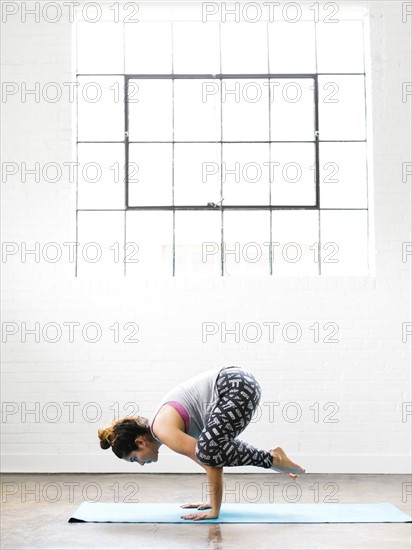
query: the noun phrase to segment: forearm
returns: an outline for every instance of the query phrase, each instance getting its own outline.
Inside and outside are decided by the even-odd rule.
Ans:
[[[212,511],[218,515],[220,511],[222,501],[223,491],[223,467],[215,467],[203,465],[208,477],[208,490],[209,500],[211,507]]]
[[[196,455],[195,448],[196,450],[196,441],[194,441],[190,449],[189,456],[206,471],[208,479],[208,484],[209,486],[207,491],[208,495],[208,501],[213,511],[218,515],[220,511],[223,492],[223,467],[215,467],[206,465],[199,461]]]

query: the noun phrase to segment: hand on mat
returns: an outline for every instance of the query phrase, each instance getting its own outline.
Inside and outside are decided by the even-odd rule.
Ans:
[[[209,519],[216,519],[218,516],[218,514],[212,511],[209,511],[205,512],[198,512],[186,515],[187,516],[181,516],[182,519],[198,520]]]
[[[208,503],[187,503],[180,506],[183,508],[197,508],[200,510],[211,508],[211,505]]]

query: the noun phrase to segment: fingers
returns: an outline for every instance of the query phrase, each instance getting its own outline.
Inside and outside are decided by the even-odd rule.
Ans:
[[[207,519],[208,517],[207,513],[193,513],[195,514],[190,514],[185,516],[181,516],[182,519],[199,520],[203,519]]]
[[[180,506],[183,508],[197,508],[200,510],[211,508],[210,504],[200,503],[187,503]]]

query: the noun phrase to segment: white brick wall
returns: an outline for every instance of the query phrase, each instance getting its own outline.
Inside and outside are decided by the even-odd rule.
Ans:
[[[412,97],[402,103],[402,82],[410,81],[410,16],[407,23],[402,23],[402,2],[370,2],[371,29],[374,203],[376,250],[376,277],[312,278],[136,281],[122,278],[74,279],[74,265],[67,256],[55,264],[29,257],[24,264],[16,253],[3,263],[3,331],[17,327],[20,333],[9,335],[3,347],[3,470],[8,471],[47,472],[118,472],[137,471],[99,448],[96,432],[129,402],[139,405],[139,414],[149,416],[163,394],[179,381],[206,369],[236,363],[254,371],[263,387],[261,412],[242,437],[263,448],[282,445],[311,472],[362,472],[403,473],[409,471],[411,408],[409,352],[411,342],[402,343],[402,323],[410,323],[410,294],[409,281],[412,259],[402,263],[402,241],[410,241],[410,176],[402,183],[402,163],[410,162],[410,116]],[[33,181],[21,182],[19,173],[2,183],[3,241],[32,244],[75,242],[75,187],[65,178],[55,184]],[[66,99],[56,103],[36,102],[29,96],[25,104],[17,93],[2,104],[3,130],[3,161],[28,164],[73,161],[72,105]],[[72,26],[67,20],[54,24],[10,17],[2,26],[3,82],[27,83],[72,82],[71,49]],[[22,322],[30,328],[37,322],[41,331],[46,323],[81,323],[99,323],[103,334],[97,343],[86,342],[77,326],[72,343],[67,329],[56,344],[30,335],[25,343],[21,341]],[[260,342],[252,343],[229,336],[225,344],[217,333],[202,343],[202,323],[236,324],[258,323],[263,332]],[[195,464],[162,448],[160,461],[142,472],[201,471]],[[278,328],[271,343],[264,322],[299,323],[303,337],[296,343],[285,342]],[[121,341],[129,331],[121,329],[127,321],[139,325],[138,344]],[[328,322],[339,324],[338,343],[322,342],[329,331],[322,328]],[[296,403],[301,413],[301,419],[293,423],[280,413],[293,417],[297,409],[289,403]],[[313,323],[320,323],[320,343],[314,343]],[[120,343],[116,343],[111,325],[120,323]],[[24,410],[37,407],[37,413],[21,418]],[[338,423],[323,422],[328,414]],[[319,422],[313,419],[319,405]],[[45,338],[53,338],[52,326]],[[95,413],[102,416],[94,423]]]

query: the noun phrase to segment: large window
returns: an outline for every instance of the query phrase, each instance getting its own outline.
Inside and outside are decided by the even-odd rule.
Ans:
[[[97,22],[77,21],[78,134],[77,139],[79,174],[77,193],[78,272],[107,269],[129,276],[271,276],[370,275],[369,260],[366,83],[363,19],[346,19],[334,24],[304,20],[292,24],[286,21],[233,22],[203,21],[199,11],[199,20],[181,21]],[[83,243],[97,243],[88,248],[83,254]]]

